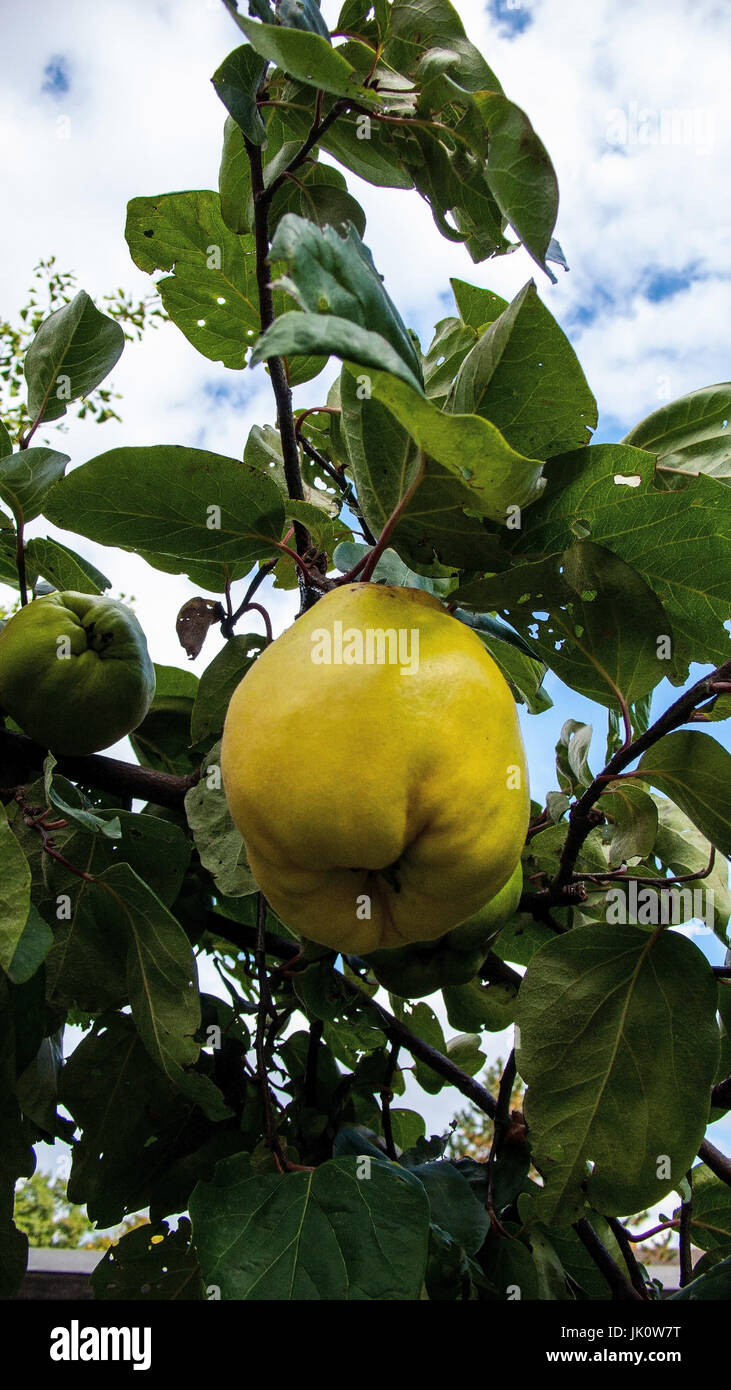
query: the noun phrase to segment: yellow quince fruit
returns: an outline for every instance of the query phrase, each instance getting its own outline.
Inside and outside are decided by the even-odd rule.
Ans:
[[[515,706],[508,684],[474,632],[451,616],[439,600],[424,591],[367,584],[347,584],[330,592],[262,653],[235,691],[226,718],[220,763],[230,812],[243,837],[252,873],[276,914],[303,937],[348,954],[360,955],[438,938],[472,916],[508,882],[520,857],[529,820],[528,774]]]

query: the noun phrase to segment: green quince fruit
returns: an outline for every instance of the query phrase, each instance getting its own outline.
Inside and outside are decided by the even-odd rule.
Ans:
[[[155,691],[155,675],[144,633],[135,615],[123,604],[109,598],[74,592],[55,592],[31,602],[12,617],[0,633],[0,709],[11,717],[33,740],[61,755],[85,755],[108,747],[138,726],[147,713]]]
[[[504,925],[516,911],[523,891],[523,877],[522,862],[519,860],[507,882],[479,911],[448,934],[448,939],[454,949],[466,951],[481,947],[484,955],[499,935]]]
[[[476,914],[461,925],[434,942],[415,943],[405,948],[376,952],[364,957],[381,985],[390,992],[406,998],[422,998],[439,990],[468,985],[478,972],[492,943],[497,939],[505,923],[516,910],[523,888],[522,866],[519,862],[505,886]]]

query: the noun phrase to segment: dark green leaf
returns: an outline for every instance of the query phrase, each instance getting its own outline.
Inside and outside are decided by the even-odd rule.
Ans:
[[[441,465],[427,457],[423,479],[393,535],[392,546],[409,565],[420,569],[437,565],[469,567],[476,564],[491,570],[504,568],[508,560],[497,535],[489,532],[478,514],[472,489]],[[405,427],[398,423],[393,413],[376,399],[360,398],[363,393],[352,373],[347,371],[341,377],[342,423],[360,505],[373,534],[379,534],[416,476],[420,452]]]
[[[386,46],[385,55],[387,62],[399,72],[413,76],[426,48],[437,48],[449,50],[458,56],[459,62],[455,72],[459,81],[469,92],[484,90],[501,91],[499,82],[475,46],[468,40],[460,16],[449,0],[393,0],[390,18],[390,40]]]
[[[111,371],[121,355],[124,345],[124,332],[119,324],[96,309],[87,293],[80,290],[73,300],[48,316],[40,326],[26,354],[24,368],[28,389],[28,408],[33,421],[49,422],[63,416],[70,401],[89,395]]]
[[[195,1242],[205,1283],[218,1286],[224,1300],[251,1301],[279,1300],[404,1301],[419,1299],[427,1262],[429,1204],[423,1185],[396,1165],[375,1158],[341,1157],[324,1163],[310,1173],[259,1174],[245,1155],[220,1162],[212,1183],[197,1185],[190,1202]]]
[[[261,80],[267,67],[267,61],[261,57],[247,44],[239,47],[230,53],[214,74],[211,80],[218,96],[246,138],[254,145],[263,145],[266,140],[266,130],[257,105],[257,95]]]
[[[92,1274],[91,1282],[95,1298],[103,1300],[147,1301],[204,1300],[206,1296],[194,1250],[190,1243],[190,1222],[184,1217],[171,1232],[166,1221],[143,1225],[124,1234],[118,1242],[110,1247]]]
[[[35,518],[43,509],[44,499],[49,488],[63,476],[69,456],[39,445],[0,459],[0,496],[7,504],[18,522],[27,522]]]
[[[688,659],[723,662],[728,657],[728,636],[723,627],[729,608],[729,540],[731,505],[728,489],[714,479],[702,476],[689,481],[683,491],[660,491],[653,486],[654,463],[647,453],[621,445],[596,445],[570,454],[548,465],[549,489],[525,522],[525,548],[533,554],[561,550],[580,534],[607,547],[640,573],[667,610],[675,640],[671,659],[667,660],[668,674],[683,680]]]
[[[546,258],[556,221],[558,206],[558,187],[555,173],[546,149],[536,134],[526,114],[504,96],[494,90],[479,92],[474,99],[489,132],[487,182],[503,215],[513,227],[528,252],[554,283],[555,278],[547,266]]]
[[[203,673],[197,691],[191,719],[191,736],[194,744],[221,733],[231,696],[265,644],[261,637],[248,634],[236,636],[227,642]]]
[[[226,564],[232,579],[245,577],[257,559],[270,557],[285,524],[282,496],[274,481],[237,460],[182,446],[124,447],[98,456],[70,473],[47,495],[46,516],[57,525],[80,533],[95,541],[144,554],[151,564],[174,573],[204,573],[207,587],[224,590]],[[156,489],[150,489],[150,478],[156,479]]]
[[[59,591],[70,591],[94,594],[100,594],[111,587],[111,581],[87,560],[56,540],[45,538],[32,538],[25,547],[27,575],[41,575]]]
[[[730,480],[731,448],[729,444],[729,418],[731,414],[731,383],[722,383],[696,391],[658,409],[630,431],[621,442],[646,450],[654,455],[659,466],[693,473],[702,472],[724,480]]]
[[[587,443],[597,422],[597,407],[573,349],[553,316],[540,301],[532,280],[484,333],[463,362],[448,406],[452,413],[475,413],[493,422],[513,448],[530,458],[547,458]]]
[[[668,734],[644,754],[637,768],[642,777],[669,797],[690,819],[707,839],[724,855],[731,855],[731,755],[708,734],[687,730]]]
[[[373,92],[362,86],[360,76],[351,63],[333,48],[321,32],[316,33],[305,30],[257,23],[234,12],[233,17],[255,51],[297,80],[337,96],[348,97],[362,104],[375,105],[377,100]]]
[[[286,262],[288,274],[275,282],[296,300],[300,307],[308,314],[344,320],[386,340],[402,365],[401,375],[419,384],[421,377],[420,361],[412,340],[395,306],[387,294],[369,253],[352,225],[346,238],[342,237],[332,228],[321,229],[312,223],[289,213],[279,223],[271,248],[272,260]],[[260,361],[273,354],[262,350],[261,342],[257,347],[255,360]]]
[[[648,932],[636,927],[594,924],[574,929],[541,949],[532,959],[520,989],[517,1018],[520,1029],[518,1069],[528,1086],[525,1110],[534,1158],[546,1185],[526,1204],[538,1219],[566,1225],[582,1213],[587,1201],[609,1214],[632,1212],[651,1206],[679,1183],[695,1156],[708,1120],[708,1095],[719,1051],[715,980],[705,958],[690,941],[672,932]]]
[[[133,1018],[147,1051],[163,1072],[182,1093],[201,1107],[212,1120],[221,1119],[230,1114],[219,1091],[207,1077],[190,1069],[198,1058],[199,1048],[193,1037],[201,1021],[195,958],[184,931],[156,896],[128,865],[118,864],[107,870],[97,879],[98,891],[104,892],[110,905],[108,912],[124,923],[129,943],[127,963],[129,995]]]
[[[140,269],[150,272],[175,269],[174,275],[155,282],[167,313],[201,354],[230,368],[244,367],[248,350],[260,328],[253,237],[237,237],[223,219],[219,194],[205,190],[135,198],[129,203],[125,233],[132,259]],[[240,171],[235,169],[227,191],[226,217],[236,221],[235,205],[231,201],[240,186]]]
[[[429,1199],[432,1222],[449,1233],[468,1255],[475,1255],[481,1247],[490,1228],[489,1216],[484,1206],[479,1202],[467,1181],[453,1164],[447,1161],[438,1161],[411,1166],[408,1171],[423,1183]]]

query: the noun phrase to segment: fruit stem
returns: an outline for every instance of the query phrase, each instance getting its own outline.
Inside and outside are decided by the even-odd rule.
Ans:
[[[359,574],[361,583],[371,582],[373,574],[399,521],[407,509],[423,479],[425,470],[425,454],[419,450],[419,464],[415,477],[389,518],[376,544],[369,555],[365,557],[345,575],[334,582],[339,586],[352,582]]]

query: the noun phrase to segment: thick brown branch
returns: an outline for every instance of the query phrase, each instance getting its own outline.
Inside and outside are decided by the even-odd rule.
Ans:
[[[701,1159],[714,1173],[721,1180],[731,1187],[731,1160],[705,1138],[699,1147],[698,1155]]]
[[[181,809],[186,792],[199,781],[199,773],[184,777],[157,771],[97,754],[84,756],[60,757],[56,763],[59,774],[81,785],[118,796],[121,801],[138,799],[171,809]],[[9,793],[41,775],[48,751],[24,736],[0,729],[0,791]]]
[[[254,209],[254,228],[256,259],[256,271],[261,328],[262,334],[273,324],[275,316],[269,257],[270,245],[268,216],[271,193],[265,186],[261,148],[246,139],[245,144],[250,166]],[[277,356],[267,361],[275,397],[288,494],[294,500],[304,500],[304,490],[292,406],[292,395],[287,378],[283,360]],[[299,521],[294,524],[297,552],[303,556],[311,546],[310,537],[305,527]]]

